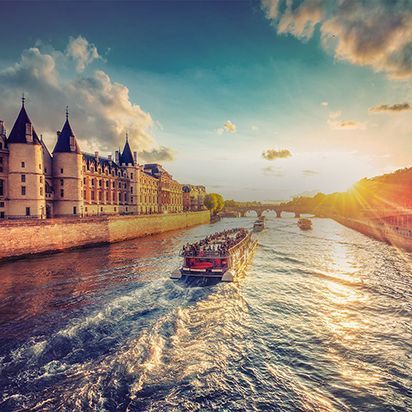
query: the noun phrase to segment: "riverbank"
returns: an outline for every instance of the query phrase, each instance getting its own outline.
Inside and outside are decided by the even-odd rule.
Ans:
[[[333,217],[334,220],[343,225],[375,239],[388,243],[396,247],[404,249],[412,253],[412,229],[397,227],[382,223],[380,224],[370,221],[346,218],[342,217]]]
[[[117,242],[189,227],[210,222],[210,211],[201,211],[173,214],[111,216],[70,219],[66,218],[45,220],[15,221],[5,221],[0,226],[0,260],[37,254],[57,252],[62,250]]]

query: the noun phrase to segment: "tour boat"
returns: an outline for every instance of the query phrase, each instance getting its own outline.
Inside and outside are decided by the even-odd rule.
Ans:
[[[181,254],[183,257],[183,265],[171,274],[171,279],[180,279],[186,277],[193,277],[212,278],[226,282],[231,282],[239,271],[243,270],[250,260],[257,243],[250,231],[241,228],[235,229],[227,230],[213,234],[198,242],[184,246]]]
[[[304,230],[308,230],[312,229],[312,222],[310,219],[304,218],[302,218],[298,220],[297,224],[300,229]]]
[[[264,223],[264,221],[260,219],[258,219],[258,220],[254,222],[253,229],[255,232],[259,232],[263,230],[265,228]]]

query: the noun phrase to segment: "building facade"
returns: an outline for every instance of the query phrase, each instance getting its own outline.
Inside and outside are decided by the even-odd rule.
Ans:
[[[206,190],[205,186],[185,184],[182,188],[183,192],[183,211],[196,211],[205,210],[206,208],[204,204],[206,194]]]
[[[83,216],[125,214],[179,213],[183,211],[183,187],[159,164],[138,165],[136,152],[132,152],[127,135],[123,151],[116,151],[114,158],[110,155],[106,157],[100,156],[98,152],[91,154],[82,152],[70,124],[67,111],[63,128],[58,132],[55,146],[51,154],[41,138],[39,138],[26,111],[23,98],[22,108],[8,137],[2,120],[0,123],[0,218],[16,219],[21,218],[44,218],[68,216]]]

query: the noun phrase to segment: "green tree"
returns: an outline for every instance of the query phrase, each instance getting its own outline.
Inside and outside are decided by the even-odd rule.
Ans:
[[[214,214],[216,214],[220,212],[223,208],[225,203],[223,197],[219,194],[214,193],[210,193],[206,195],[204,203],[207,208]]]

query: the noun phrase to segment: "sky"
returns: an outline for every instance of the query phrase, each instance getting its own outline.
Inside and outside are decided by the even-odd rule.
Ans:
[[[295,195],[346,190],[359,179],[411,166],[412,148],[412,2],[408,0],[246,0],[242,1],[42,2],[2,2],[0,32],[0,118],[10,130],[18,113],[23,92],[26,97],[26,108],[38,134],[42,134],[51,151],[54,147],[57,132],[64,124],[66,105],[69,109],[71,124],[83,151],[106,155],[123,146],[126,133],[141,162],[160,162],[180,183],[205,184],[209,192],[221,193],[227,199],[268,201],[285,200]]]

